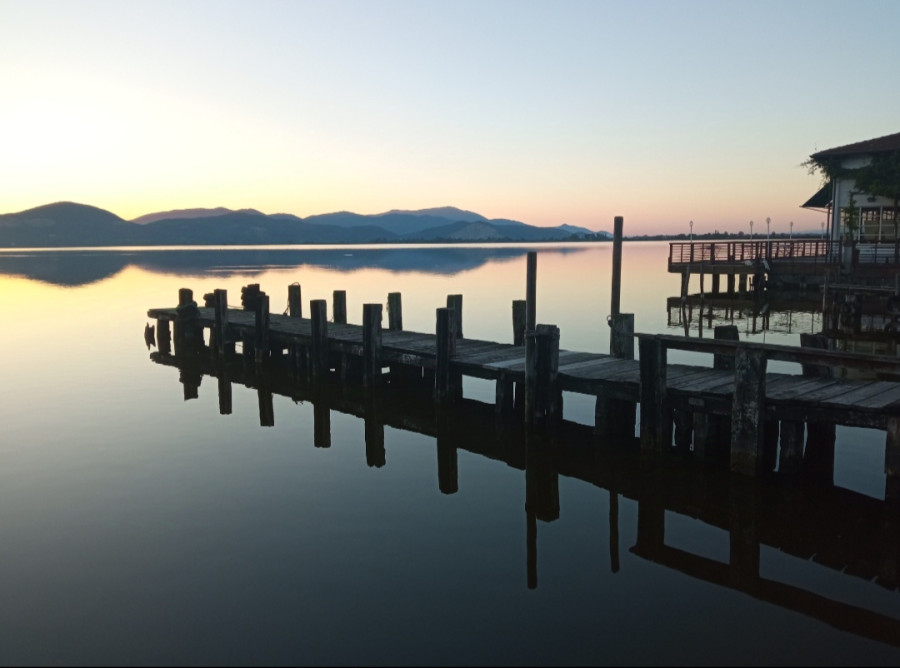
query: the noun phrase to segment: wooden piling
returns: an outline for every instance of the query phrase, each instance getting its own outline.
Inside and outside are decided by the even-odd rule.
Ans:
[[[291,317],[302,318],[302,312],[301,287],[299,283],[295,283],[288,286],[288,306],[289,316]]]
[[[333,300],[332,319],[335,324],[347,324],[346,290],[333,290]]]
[[[258,398],[260,427],[270,427],[275,425],[274,413],[273,394],[268,388],[262,380],[257,390]]]
[[[524,346],[526,324],[526,300],[513,300],[512,305],[513,346]]]
[[[561,416],[561,394],[558,388],[559,340],[559,328],[554,325],[538,325],[534,331],[526,334],[526,338],[533,339],[533,353],[530,363],[526,362],[526,374],[525,419],[527,425],[535,427],[549,427],[555,425]]]
[[[381,382],[382,358],[382,304],[363,304],[363,381],[365,389],[375,389]]]
[[[459,294],[448,295],[446,304],[447,308],[453,310],[453,317],[455,322],[453,327],[456,338],[463,338],[462,329],[462,311],[463,295]]]
[[[536,283],[537,261],[537,254],[534,250],[527,253],[526,272],[526,308],[525,331],[533,331],[536,325]]]
[[[319,382],[326,377],[330,368],[329,361],[327,316],[327,303],[324,299],[310,300],[311,322],[310,364],[313,382]]]
[[[402,298],[400,292],[393,292],[388,294],[387,300],[388,322],[388,329],[394,331],[400,331],[403,329],[402,306]]]
[[[228,376],[223,367],[217,379],[219,413],[222,415],[228,415],[232,414],[232,384]]]
[[[193,299],[193,293],[191,289],[181,288],[178,293],[178,299],[177,316],[174,322],[174,332],[175,354],[179,355],[197,347],[202,343],[202,332],[196,325],[196,319],[198,312],[197,306]]]
[[[765,405],[765,381],[767,362],[764,351],[754,348],[740,348],[735,355],[735,387],[732,400],[731,458],[730,465],[732,471],[748,475],[755,476],[761,473],[763,464]]]
[[[454,321],[453,310],[448,308],[437,308],[436,313],[436,333],[437,345],[435,367],[435,375],[434,396],[436,401],[440,403],[457,398],[458,390],[453,383],[453,375],[450,370],[450,360],[455,353],[456,343],[456,338],[452,329]]]
[[[739,331],[736,325],[718,325],[714,327],[714,339],[718,340],[735,341],[739,341]],[[726,354],[714,354],[713,359],[713,368],[728,371],[734,370],[734,356]]]
[[[170,321],[166,319],[157,319],[156,331],[157,337],[157,345],[160,352],[168,355],[171,351],[171,343],[172,339],[170,325]]]
[[[257,299],[255,307],[255,335],[254,339],[255,361],[258,365],[262,363],[268,358],[269,352],[269,328],[270,324],[269,301],[269,297],[264,293],[260,293]]]
[[[618,315],[620,311],[621,275],[622,252],[623,236],[623,216],[615,216],[614,221],[613,246],[612,269],[612,291],[610,311],[611,315]]]
[[[384,466],[386,462],[386,454],[384,440],[384,422],[378,410],[375,406],[371,406],[366,413],[364,421],[364,431],[366,458],[367,466],[372,467],[379,468]]]
[[[610,355],[616,358],[634,360],[634,314],[628,313],[617,313],[610,316],[609,324],[611,329],[610,332]]]
[[[661,340],[657,336],[639,338],[640,378],[640,443],[643,451],[663,452],[670,447],[672,440],[672,419],[666,394],[667,362],[667,351]]]
[[[216,346],[216,350],[219,355],[224,355],[228,352],[233,352],[234,346],[234,342],[230,341],[231,337],[228,327],[228,314],[227,291],[223,289],[215,289],[213,295],[215,313],[214,338]]]

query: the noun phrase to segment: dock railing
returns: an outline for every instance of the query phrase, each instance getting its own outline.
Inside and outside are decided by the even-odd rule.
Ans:
[[[821,240],[798,239],[793,240],[715,241],[671,242],[668,263],[670,272],[684,265],[697,264],[723,264],[727,263],[738,264],[760,260],[792,260],[817,263],[833,262],[841,257],[841,242]]]

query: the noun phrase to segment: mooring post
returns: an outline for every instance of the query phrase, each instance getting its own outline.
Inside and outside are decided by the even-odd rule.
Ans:
[[[333,300],[332,319],[335,324],[347,324],[347,318],[346,295],[346,290],[333,290]]]
[[[611,315],[609,320],[610,332],[610,355],[616,358],[634,360],[634,314],[628,313],[617,313]]]
[[[382,364],[382,304],[363,304],[363,380],[365,389],[374,389],[380,384]]]
[[[216,347],[219,355],[223,355],[228,351],[233,352],[233,341],[228,341],[231,337],[228,328],[228,316],[227,291],[223,289],[215,289],[213,295],[215,313],[215,328],[214,328]]]
[[[662,341],[656,336],[643,336],[639,338],[640,376],[640,441],[642,450],[658,452],[663,452],[668,449],[672,441],[672,418],[666,394],[667,366],[667,351]]]
[[[623,233],[623,216],[616,216],[614,219],[613,254],[612,263],[612,292],[610,309],[611,315],[616,315],[620,313],[621,271],[622,255]]]
[[[367,397],[366,402],[366,408],[364,418],[364,431],[366,458],[367,466],[378,468],[383,467],[386,462],[386,454],[384,442],[384,423],[379,402],[372,397]]]
[[[513,344],[516,346],[523,346],[526,327],[526,300],[513,300],[512,305]]]
[[[447,295],[447,308],[452,309],[455,322],[453,327],[454,329],[456,338],[463,338],[462,329],[462,311],[463,295],[459,294]]]
[[[299,283],[295,283],[288,286],[288,296],[289,316],[291,317],[302,318],[302,312],[301,287]]]
[[[400,292],[393,292],[388,294],[387,299],[388,321],[388,329],[394,331],[399,331],[403,329],[402,308],[402,297]]]
[[[455,494],[458,490],[458,454],[457,449],[453,442],[444,435],[445,428],[438,431],[437,440],[438,480],[440,492],[444,494]]]
[[[718,340],[733,341],[739,341],[739,331],[736,325],[716,325],[714,328],[714,339]],[[734,356],[726,354],[714,354],[713,359],[713,368],[728,371],[734,370]]]
[[[553,426],[561,415],[561,393],[558,388],[559,328],[554,325],[538,325],[535,330],[526,334],[526,340],[531,339],[533,353],[526,367],[525,421],[527,425],[537,427]]]
[[[198,313],[197,306],[193,299],[193,291],[188,288],[180,288],[178,295],[178,303],[174,325],[175,351],[176,355],[183,353],[188,346],[193,347],[202,341],[202,333],[196,325],[196,320]]]
[[[260,364],[268,357],[269,351],[269,296],[261,292],[258,297],[255,307],[255,317],[254,321],[255,327],[254,347],[255,353],[255,363]]]
[[[313,381],[318,382],[324,380],[329,370],[329,360],[327,318],[327,302],[323,299],[310,300],[311,322],[311,328],[310,363]]]
[[[453,385],[453,375],[450,370],[450,360],[455,353],[456,339],[453,329],[454,320],[453,309],[439,307],[436,311],[436,333],[437,345],[435,367],[435,382],[434,393],[435,399],[438,403],[457,398],[458,388]]]
[[[618,437],[633,437],[636,413],[636,403],[598,395],[595,400],[594,423],[594,433],[605,438]],[[608,323],[610,327],[610,355],[616,358],[634,360],[634,314],[626,313],[619,313],[609,316]]]
[[[762,470],[763,465],[765,406],[765,387],[767,360],[763,349],[742,346],[735,355],[735,378],[732,402],[731,456],[730,465],[732,471],[752,476],[758,475]]]
[[[537,261],[537,254],[534,250],[527,253],[526,282],[526,311],[525,328],[526,332],[534,330],[536,323],[536,283]]]

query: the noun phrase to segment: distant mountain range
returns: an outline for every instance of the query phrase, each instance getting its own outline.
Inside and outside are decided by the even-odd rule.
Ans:
[[[175,210],[148,214],[128,222],[106,210],[78,203],[62,202],[38,207],[21,212],[0,215],[0,247],[142,246],[193,245],[333,244],[449,242],[536,242],[611,238],[608,233],[567,225],[549,228],[529,225],[518,221],[501,219],[490,220],[476,213],[451,207],[407,211],[395,210],[375,215],[362,215],[349,212],[339,212],[301,218],[290,214],[264,214],[253,209],[232,210],[223,208]]]

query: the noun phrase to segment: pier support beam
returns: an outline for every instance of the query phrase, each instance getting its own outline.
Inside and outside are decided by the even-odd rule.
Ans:
[[[216,289],[213,293],[213,299],[215,312],[214,337],[216,352],[221,356],[234,351],[234,343],[231,336],[228,325],[228,314],[227,291],[223,289]]]
[[[264,293],[260,293],[255,304],[255,333],[254,340],[255,360],[256,364],[261,364],[269,357],[269,327],[270,323],[269,302],[269,297]]]
[[[436,352],[434,397],[437,402],[441,403],[459,398],[461,394],[461,386],[456,382],[458,374],[452,373],[450,369],[450,363],[456,348],[456,336],[453,327],[455,320],[452,309],[439,307],[436,311],[436,330],[437,348]]]
[[[330,367],[329,362],[327,323],[327,304],[325,300],[319,299],[310,301],[311,317],[311,329],[310,364],[313,382],[321,382],[327,375]]]
[[[632,402],[598,396],[595,405],[595,420],[594,433],[604,438],[619,438],[628,439],[633,438],[636,418],[636,404]],[[630,360],[634,360],[634,314],[626,313],[610,314],[608,322],[610,326],[610,355],[617,358]]]
[[[364,387],[368,390],[372,390],[378,387],[381,381],[382,357],[382,304],[363,304],[363,377]]]
[[[642,450],[658,452],[663,452],[670,447],[672,440],[672,420],[666,395],[667,361],[667,351],[659,337],[640,337],[639,342],[640,370],[640,441]]]
[[[531,345],[534,352],[526,362],[526,381],[525,414],[526,425],[539,428],[554,426],[562,415],[562,399],[558,384],[559,344],[559,328],[554,325],[538,325],[534,331],[526,334],[526,346]]]
[[[762,470],[763,464],[765,406],[765,381],[767,362],[765,355],[762,350],[751,348],[740,348],[735,357],[735,387],[732,400],[731,460],[730,465],[732,471],[756,477]]]
[[[453,326],[456,338],[463,338],[462,329],[462,317],[463,295],[459,294],[447,296],[447,308],[452,310],[455,322]]]

